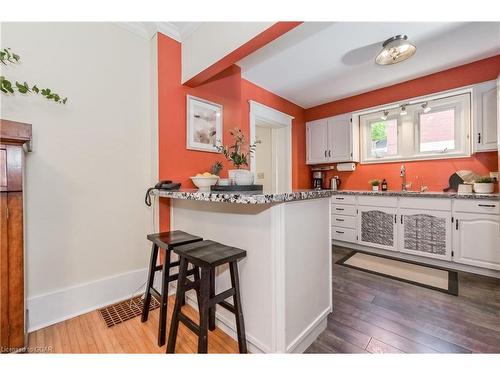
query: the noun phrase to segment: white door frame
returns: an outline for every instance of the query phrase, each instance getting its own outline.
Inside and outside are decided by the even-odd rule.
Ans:
[[[273,128],[285,128],[286,160],[286,178],[285,185],[287,189],[292,190],[292,121],[294,117],[254,101],[249,100],[250,108],[249,124],[250,130],[250,144],[255,144],[256,124],[259,121],[269,124]],[[254,153],[250,159],[250,170],[254,173],[256,173],[256,156]],[[276,179],[277,174],[275,169],[277,166],[273,160],[273,169],[274,173],[272,185],[274,190],[276,186]],[[273,144],[273,155],[275,148]]]

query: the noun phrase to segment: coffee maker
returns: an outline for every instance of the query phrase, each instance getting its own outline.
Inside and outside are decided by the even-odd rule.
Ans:
[[[324,172],[322,171],[313,171],[313,177],[312,184],[314,189],[321,189],[323,188],[323,184]]]

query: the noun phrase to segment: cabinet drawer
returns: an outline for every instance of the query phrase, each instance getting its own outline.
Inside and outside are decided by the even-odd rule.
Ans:
[[[499,200],[475,200],[477,199],[469,200],[463,200],[457,199],[454,203],[454,211],[459,212],[481,213],[490,214],[497,214],[500,212],[499,207]]]
[[[356,204],[356,198],[355,196],[347,195],[333,195],[331,199],[332,201],[332,203],[347,204],[352,204],[352,205]]]
[[[400,199],[399,206],[400,208],[419,209],[427,210],[450,211],[451,209],[451,198],[408,198],[404,197]]]
[[[361,205],[369,206],[382,207],[397,207],[397,197],[372,196],[359,196],[358,199],[358,204]]]
[[[336,215],[332,215],[332,225],[335,226],[339,226],[339,227],[355,229],[356,227],[356,217],[352,216]]]
[[[341,241],[350,242],[356,242],[356,233],[355,229],[351,229],[334,226],[332,226],[332,239]]]
[[[332,214],[343,215],[352,216],[356,216],[356,207],[351,205],[333,204],[332,207]]]

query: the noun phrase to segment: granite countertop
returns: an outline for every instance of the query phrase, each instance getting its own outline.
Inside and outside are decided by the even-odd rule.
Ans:
[[[193,200],[211,202],[236,203],[245,204],[260,204],[279,203],[310,199],[327,198],[331,196],[334,191],[328,190],[300,189],[287,192],[273,193],[258,191],[231,191],[223,192],[219,191],[209,192],[202,192],[196,189],[182,189],[174,191],[158,190],[158,196],[163,197],[176,199]]]
[[[455,192],[435,192],[429,191],[423,192],[409,191],[405,192],[401,191],[380,191],[376,192],[372,191],[343,190],[342,190],[332,192],[332,195],[356,195],[379,196],[413,197],[432,198],[466,199],[498,200],[499,200],[500,194],[499,193],[485,194],[470,193],[464,194],[459,194]]]

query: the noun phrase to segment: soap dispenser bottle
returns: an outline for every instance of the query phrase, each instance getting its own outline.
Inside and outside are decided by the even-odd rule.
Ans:
[[[387,191],[388,187],[388,185],[386,179],[383,179],[381,186],[382,191]]]

